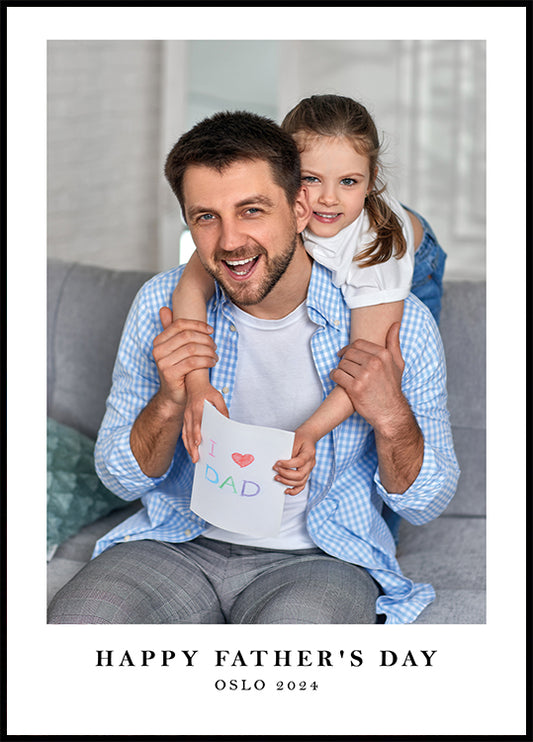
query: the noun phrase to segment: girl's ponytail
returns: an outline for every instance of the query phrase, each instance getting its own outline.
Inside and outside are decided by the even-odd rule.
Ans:
[[[370,227],[376,234],[375,238],[367,248],[355,256],[355,260],[365,267],[374,265],[388,261],[391,257],[400,258],[405,254],[407,247],[401,224],[396,215],[381,195],[384,191],[384,187],[377,191],[374,187],[366,198],[365,206],[369,221]]]

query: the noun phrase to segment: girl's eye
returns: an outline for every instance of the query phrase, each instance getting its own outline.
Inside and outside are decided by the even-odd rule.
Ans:
[[[351,178],[345,178],[341,180],[341,185],[350,186],[351,186],[357,183],[357,182],[355,179]]]
[[[317,183],[320,181],[314,176],[303,176],[301,180],[302,180],[302,182],[310,184],[311,183]]]

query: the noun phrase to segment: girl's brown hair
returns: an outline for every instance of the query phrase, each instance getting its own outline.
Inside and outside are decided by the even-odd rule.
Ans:
[[[403,256],[406,250],[406,243],[399,220],[392,210],[381,196],[386,187],[379,176],[372,180],[373,174],[379,165],[380,142],[374,121],[365,107],[351,98],[335,95],[314,95],[300,101],[285,117],[281,125],[282,129],[296,138],[300,146],[298,134],[314,136],[345,137],[350,140],[358,153],[368,158],[371,177],[371,190],[366,199],[365,205],[371,228],[376,232],[376,237],[368,247],[354,258],[364,266],[369,266],[388,261],[393,256],[399,258]]]

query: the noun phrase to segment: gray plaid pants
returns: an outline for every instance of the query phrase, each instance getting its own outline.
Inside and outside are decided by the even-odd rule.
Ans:
[[[355,624],[376,622],[375,603],[379,593],[378,585],[365,569],[330,556],[318,548],[287,552],[232,544],[201,537],[189,542],[170,543],[145,540],[120,543],[105,551],[83,568],[55,597],[49,606],[48,623],[83,624],[166,624],[182,623],[283,624]]]

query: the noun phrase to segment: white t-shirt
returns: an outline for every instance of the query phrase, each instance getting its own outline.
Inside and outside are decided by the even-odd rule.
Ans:
[[[233,306],[235,324],[239,337],[237,371],[230,412],[231,418],[239,422],[294,431],[319,407],[323,398],[322,385],[312,357],[310,341],[318,326],[309,319],[305,302],[287,316],[278,320],[259,319]],[[315,546],[307,533],[305,525],[305,512],[308,496],[308,485],[297,495],[286,495],[281,527],[278,536],[257,538],[224,530],[211,525],[202,535],[214,539],[255,546],[290,550],[308,548]]]
[[[356,254],[360,254],[374,239],[376,233],[370,229],[368,216],[365,209],[354,222],[332,237],[318,237],[307,230],[303,231],[304,244],[307,251],[315,260],[332,271],[332,282],[342,290],[345,302],[351,309],[361,307],[403,300],[408,296],[411,287],[414,265],[414,234],[410,219],[406,211],[396,199],[385,193],[381,195],[399,219],[407,245],[407,249],[403,257],[398,259],[394,256],[385,262],[365,267],[353,259]]]

